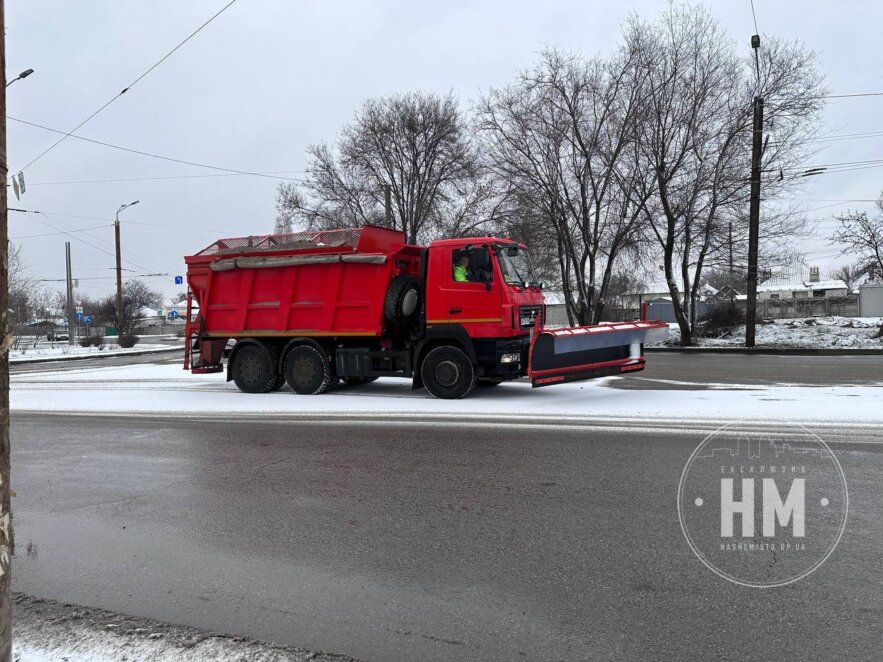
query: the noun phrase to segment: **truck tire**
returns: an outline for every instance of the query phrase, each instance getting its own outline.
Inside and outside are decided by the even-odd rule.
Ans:
[[[471,392],[476,382],[474,367],[465,352],[457,346],[443,345],[430,350],[423,360],[421,368],[421,377],[424,385],[432,396],[441,399],[456,399],[463,398]]]
[[[286,382],[284,374],[277,374],[274,382],[271,388],[270,387],[270,392],[274,392],[279,390]]]
[[[285,380],[294,392],[303,395],[311,395],[324,393],[337,380],[333,378],[331,367],[325,355],[314,346],[305,344],[293,348],[286,357],[284,370]]]
[[[266,393],[272,391],[277,376],[274,370],[272,358],[264,348],[254,345],[247,345],[236,351],[232,358],[231,371],[234,382],[239,389],[246,393]]]
[[[393,279],[387,291],[384,303],[384,315],[385,319],[401,328],[408,327],[418,319],[420,313],[421,293],[420,283],[416,278],[406,275],[399,275]]]

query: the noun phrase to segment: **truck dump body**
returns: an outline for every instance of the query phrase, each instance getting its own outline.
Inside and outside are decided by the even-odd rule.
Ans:
[[[418,272],[420,250],[404,244],[401,232],[367,225],[363,228],[262,236],[220,240],[193,256],[185,258],[188,268],[188,284],[199,305],[200,332],[204,338],[233,338],[247,336],[290,335],[329,336],[380,336],[383,329],[383,298],[375,293],[385,291],[394,274]]]

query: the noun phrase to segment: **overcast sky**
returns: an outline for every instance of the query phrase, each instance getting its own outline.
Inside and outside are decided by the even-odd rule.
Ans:
[[[240,0],[122,97],[77,132],[82,136],[176,158],[253,172],[288,172],[290,177],[301,177],[306,145],[333,138],[365,98],[411,89],[455,92],[465,109],[478,94],[511,81],[519,70],[532,65],[543,46],[571,48],[589,54],[606,53],[616,45],[621,24],[630,12],[652,17],[667,6],[660,0],[428,1],[360,0]],[[125,274],[184,273],[182,255],[194,253],[218,237],[265,233],[273,228],[275,179],[248,176],[169,177],[216,174],[211,171],[117,151],[70,138],[25,171],[27,192],[18,202],[10,192],[10,206],[48,212],[50,216],[10,213],[10,237],[19,239],[28,268],[37,279],[61,279],[64,275],[64,241],[71,240],[74,272],[84,293],[103,296],[114,291],[112,218],[120,204],[138,199],[141,203],[121,214]],[[52,0],[7,0],[7,77],[31,67],[36,73],[8,88],[9,116],[67,131],[101,106],[225,4],[228,0]],[[883,7],[877,2],[755,0],[759,32],[799,38],[816,51],[831,94],[883,91],[881,52]],[[808,178],[801,198],[820,235],[805,246],[809,262],[827,269],[846,260],[824,241],[834,225],[831,215],[848,207],[868,210],[883,187],[880,168]],[[833,135],[881,131],[882,96],[830,101],[820,131]],[[10,172],[16,172],[58,138],[56,134],[10,121],[8,127]],[[882,136],[825,143],[812,164],[883,159]],[[754,30],[749,0],[728,0],[707,3],[735,39],[747,45]],[[168,276],[144,278],[169,296],[179,290]],[[82,234],[35,237],[31,235],[103,226]],[[145,180],[64,184],[59,182],[132,178]]]

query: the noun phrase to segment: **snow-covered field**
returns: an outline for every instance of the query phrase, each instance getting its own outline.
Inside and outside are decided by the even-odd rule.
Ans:
[[[702,390],[623,390],[609,387],[617,379],[652,378],[652,368],[638,376],[612,378],[533,389],[523,380],[490,388],[476,388],[470,396],[461,400],[435,400],[424,390],[412,391],[409,379],[384,379],[359,387],[340,387],[320,396],[298,396],[285,387],[276,393],[253,395],[240,393],[232,382],[226,382],[224,374],[193,375],[174,364],[163,365],[147,364],[61,372],[22,373],[11,376],[11,406],[14,411],[113,413],[157,415],[170,414],[190,416],[336,414],[404,414],[446,419],[456,415],[525,418],[560,422],[570,418],[663,419],[835,421],[854,422],[883,422],[883,389],[878,386],[746,385],[708,384]]]
[[[756,346],[807,348],[862,348],[883,350],[883,338],[876,337],[883,318],[818,317],[814,318],[783,319],[757,323],[756,328]],[[741,325],[720,337],[705,337],[697,339],[697,345],[704,346],[734,347],[744,345],[745,326]],[[680,335],[677,324],[670,324],[670,338],[665,344],[677,345],[680,341]]]
[[[144,353],[168,350],[174,347],[174,345],[153,343],[140,343],[131,348],[122,348],[113,344],[109,344],[102,349],[95,347],[82,347],[76,344],[72,346],[62,342],[58,342],[53,345],[49,343],[39,344],[36,348],[28,347],[10,350],[9,355],[11,363],[21,363],[51,359],[57,360],[137,353]]]

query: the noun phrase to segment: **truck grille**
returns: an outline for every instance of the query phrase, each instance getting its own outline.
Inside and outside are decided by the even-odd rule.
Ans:
[[[519,307],[519,324],[520,328],[533,328],[535,324],[537,315],[539,315],[541,324],[544,324],[543,313],[543,306],[539,305],[533,305],[529,306],[523,306]]]

